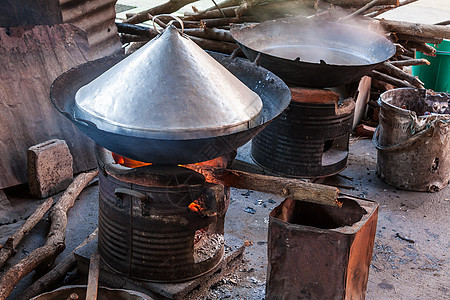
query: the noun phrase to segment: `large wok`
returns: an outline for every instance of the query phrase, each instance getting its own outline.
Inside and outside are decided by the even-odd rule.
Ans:
[[[294,18],[267,21],[259,24],[235,27],[230,30],[232,35],[248,58],[253,61],[259,56],[257,62],[280,77],[288,84],[305,87],[332,87],[350,83],[367,74],[379,64],[392,57],[395,53],[395,46],[386,38],[376,33],[359,27],[341,23]]]
[[[209,138],[182,139],[165,139],[158,137],[141,137],[133,136],[133,131],[129,131],[127,135],[119,134],[113,131],[101,129],[95,124],[89,121],[78,119],[74,116],[75,95],[79,88],[90,82],[125,57],[125,55],[119,55],[103,58],[75,67],[59,76],[53,83],[51,87],[50,97],[55,107],[83,132],[100,145],[113,152],[129,158],[141,161],[167,165],[192,163],[209,160],[225,154],[243,145],[264,128],[287,107],[290,101],[290,91],[283,81],[272,73],[247,61],[215,53],[209,53],[252,90],[259,95],[263,103],[262,118],[260,124],[241,132]]]

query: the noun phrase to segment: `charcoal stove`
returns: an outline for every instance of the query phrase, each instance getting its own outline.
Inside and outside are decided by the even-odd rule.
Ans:
[[[349,147],[349,139],[352,128],[355,104],[351,98],[339,102],[339,95],[333,91],[320,89],[291,88],[292,99],[289,106],[280,117],[273,122],[252,140],[252,156],[255,162],[267,170],[283,175],[295,177],[312,178],[330,176],[338,173],[346,167]]]
[[[224,220],[229,201],[229,188],[219,184],[208,182],[203,175],[193,170],[179,166],[146,165],[141,167],[132,168],[118,164],[111,151],[97,145],[96,152],[99,169],[99,227],[98,250],[104,263],[113,270],[134,279],[156,282],[180,282],[189,280],[207,273],[220,262],[224,254]],[[221,163],[230,164],[235,156],[235,151],[216,160]]]

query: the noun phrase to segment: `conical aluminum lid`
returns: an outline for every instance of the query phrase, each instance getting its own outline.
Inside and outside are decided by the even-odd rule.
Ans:
[[[123,128],[127,132],[133,131],[143,136],[156,136],[169,139],[176,138],[185,139],[217,136],[245,130],[259,124],[262,105],[260,97],[246,86],[192,41],[179,33],[177,29],[171,25],[160,35],[85,86],[79,89],[75,98],[75,116],[93,123],[101,129],[120,132]]]

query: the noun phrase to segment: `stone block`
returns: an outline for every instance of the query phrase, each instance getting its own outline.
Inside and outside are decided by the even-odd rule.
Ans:
[[[45,198],[67,188],[73,180],[73,159],[65,140],[52,139],[29,148],[27,152],[28,183],[31,194],[40,198]]]

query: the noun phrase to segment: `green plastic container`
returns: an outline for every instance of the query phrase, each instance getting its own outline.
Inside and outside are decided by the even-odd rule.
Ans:
[[[413,66],[412,71],[414,76],[418,76],[420,80],[424,82],[425,88],[435,90],[433,91],[450,93],[450,40],[444,39],[442,43],[436,46],[437,51],[435,57],[424,54],[420,52],[416,52],[416,58],[424,58],[430,61],[430,65]]]

